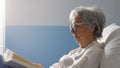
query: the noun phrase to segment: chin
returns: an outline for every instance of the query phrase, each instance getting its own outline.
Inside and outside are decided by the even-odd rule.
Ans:
[[[80,39],[79,38],[75,38],[75,41],[79,44],[80,43]]]

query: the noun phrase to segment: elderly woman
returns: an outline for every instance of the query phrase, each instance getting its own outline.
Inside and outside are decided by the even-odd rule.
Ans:
[[[102,50],[101,46],[102,45],[97,42],[97,38],[101,37],[102,35],[103,28],[106,20],[105,16],[100,8],[94,7],[85,7],[81,6],[79,7],[78,7],[71,11],[70,18],[71,23],[70,30],[71,34],[75,37],[74,38],[79,45],[79,47],[75,49],[74,49],[68,54],[63,56],[59,61],[59,62],[56,63],[49,67],[52,68],[98,68],[99,66],[100,60],[102,55],[103,49]]]

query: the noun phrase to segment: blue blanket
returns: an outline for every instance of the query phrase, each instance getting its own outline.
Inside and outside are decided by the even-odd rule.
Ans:
[[[8,67],[6,66],[8,65],[3,64],[3,58],[0,54],[0,68],[10,68]]]

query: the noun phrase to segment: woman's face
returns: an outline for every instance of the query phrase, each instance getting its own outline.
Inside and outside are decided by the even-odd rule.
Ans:
[[[74,37],[75,40],[79,43],[83,42],[81,41],[87,41],[85,40],[89,39],[89,37],[93,36],[93,31],[94,31],[91,27],[89,28],[83,24],[85,23],[82,22],[82,18],[78,16],[77,17],[73,17],[72,23],[71,26],[70,31]]]

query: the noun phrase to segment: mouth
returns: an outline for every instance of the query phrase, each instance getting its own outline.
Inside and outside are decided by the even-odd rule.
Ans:
[[[81,37],[75,36],[74,35],[74,39],[78,41],[80,38]]]
[[[76,34],[73,34],[74,40],[78,41],[76,42],[80,41],[80,37]]]

